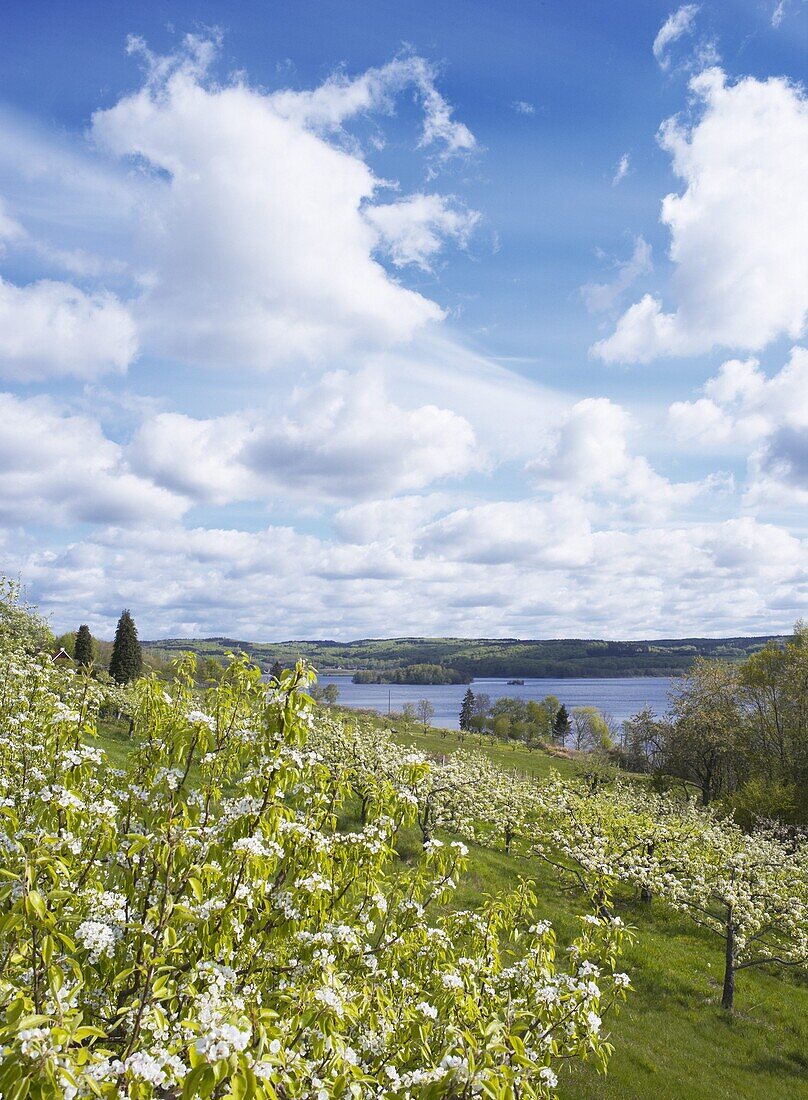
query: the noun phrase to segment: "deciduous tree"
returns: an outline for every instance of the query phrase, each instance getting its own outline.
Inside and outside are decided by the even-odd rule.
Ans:
[[[781,788],[780,801],[790,787],[793,811],[785,810],[784,816],[808,822],[808,626],[800,621],[795,627],[793,635],[783,647],[771,644],[745,661],[738,672],[745,733],[744,750],[750,760],[754,774],[768,787]],[[765,813],[769,797],[761,787],[761,812]]]
[[[611,731],[606,720],[597,707],[590,706],[573,707],[571,725],[574,748],[579,751],[592,751],[609,749],[613,745]]]
[[[425,733],[435,713],[434,707],[429,699],[423,698],[417,703],[417,711],[419,719],[423,726]]]
[[[745,833],[729,821],[703,816],[700,829],[680,848],[676,859],[666,862],[662,898],[696,923],[720,937],[724,948],[724,975],[722,993],[722,1008],[733,1010],[736,974],[753,966],[808,966],[808,841],[773,830]]]
[[[743,718],[739,704],[738,675],[736,669],[724,662],[698,658],[688,673],[680,679],[672,694],[672,719],[662,730],[662,750],[665,770],[695,784],[699,788],[703,805],[731,792],[737,784],[743,763],[740,751]]]
[[[335,684],[329,684],[325,686],[323,694],[324,701],[330,706],[337,703],[339,696],[339,687]]]

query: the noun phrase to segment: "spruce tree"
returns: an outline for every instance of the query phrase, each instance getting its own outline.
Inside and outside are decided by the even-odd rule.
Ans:
[[[283,674],[284,668],[280,661],[276,660],[272,665],[270,671],[270,677],[278,682]]]
[[[129,610],[125,609],[120,616],[117,626],[109,668],[110,675],[119,683],[123,684],[135,679],[142,674],[142,650],[138,639],[136,627]]]
[[[553,733],[554,739],[564,745],[567,734],[570,728],[570,720],[565,705],[561,704],[553,723]]]
[[[76,635],[74,646],[74,660],[78,665],[89,666],[93,665],[93,646],[92,637],[89,628],[86,624],[82,624],[79,628]]]
[[[471,721],[474,711],[474,694],[469,686],[463,698],[459,719],[459,726],[461,730],[467,730],[471,728]]]

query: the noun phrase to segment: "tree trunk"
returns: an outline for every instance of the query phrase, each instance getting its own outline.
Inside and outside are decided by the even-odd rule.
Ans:
[[[607,905],[605,892],[601,889],[597,889],[594,894],[593,900],[597,917],[602,920],[610,919],[611,914]]]
[[[423,818],[421,820],[421,826],[423,845],[425,846],[432,838],[431,816],[429,803],[424,808]]]
[[[732,1012],[734,1000],[735,974],[735,956],[734,927],[731,908],[727,915],[726,932],[725,968],[722,999],[722,1008]]]
[[[647,904],[651,902],[652,898],[652,892],[650,888],[647,884],[643,884],[640,893],[641,901]],[[646,848],[646,852],[649,857],[654,856],[655,846],[654,841],[650,841]]]

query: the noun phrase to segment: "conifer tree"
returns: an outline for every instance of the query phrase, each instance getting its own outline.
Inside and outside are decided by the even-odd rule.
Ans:
[[[126,683],[140,676],[142,671],[142,651],[138,638],[136,626],[129,610],[125,609],[120,616],[117,626],[109,668],[109,672],[118,683]]]
[[[89,628],[86,624],[82,624],[79,628],[76,635],[74,646],[74,660],[78,665],[89,666],[93,665],[93,648],[92,637]]]
[[[284,667],[280,661],[276,660],[273,663],[270,669],[270,676],[275,680],[279,681],[284,671]]]
[[[474,711],[474,694],[469,686],[463,698],[459,719],[459,726],[461,730],[467,730],[471,728],[471,721]]]
[[[553,723],[553,733],[554,739],[564,745],[568,733],[570,729],[570,721],[568,713],[564,704],[562,704],[557,713]]]

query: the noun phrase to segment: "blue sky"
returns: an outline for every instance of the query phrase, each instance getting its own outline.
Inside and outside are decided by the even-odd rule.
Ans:
[[[0,53],[0,560],[63,629],[84,621],[108,635],[121,606],[131,606],[144,636],[218,633],[263,638],[422,634],[641,637],[787,630],[805,607],[808,482],[808,207],[808,105],[802,85],[808,41],[808,5],[799,0],[674,5],[662,3],[213,3],[71,4],[8,4]]]

